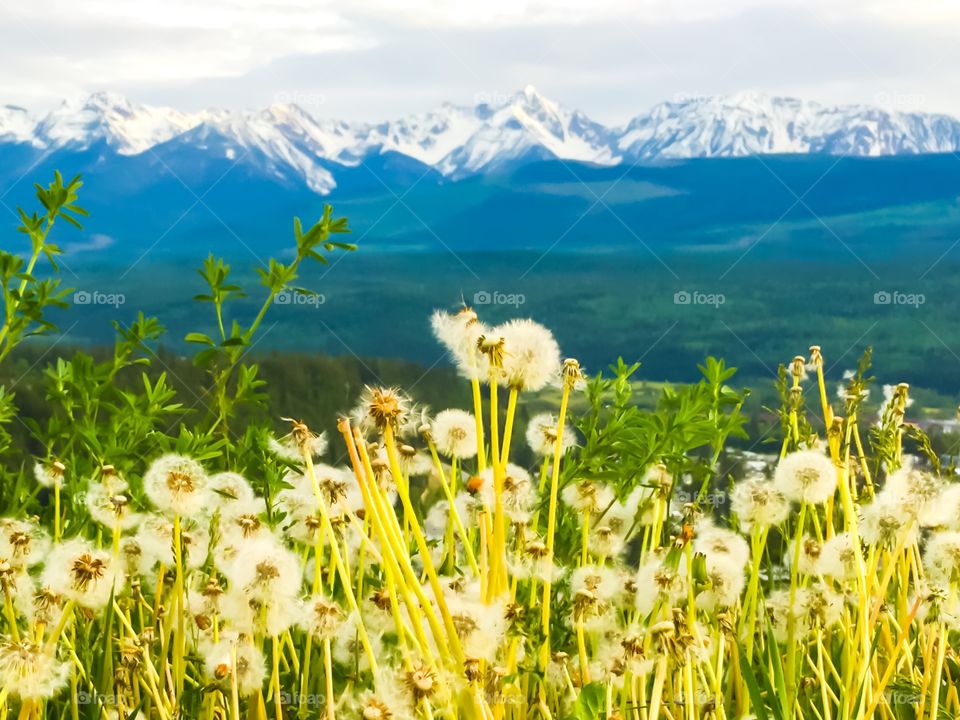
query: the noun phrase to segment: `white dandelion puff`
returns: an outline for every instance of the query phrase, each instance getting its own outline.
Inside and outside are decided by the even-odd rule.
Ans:
[[[516,319],[498,326],[491,331],[492,335],[503,339],[503,356],[499,379],[502,385],[522,391],[537,391],[552,383],[559,383],[562,364],[560,350],[553,335],[547,328],[529,319]]]
[[[742,528],[747,531],[757,528],[777,526],[785,520],[789,513],[789,503],[783,493],[771,482],[760,476],[754,475],[735,484],[730,497],[731,509],[740,521]]]
[[[74,538],[54,547],[50,554],[41,577],[42,583],[57,594],[85,608],[92,610],[100,610],[105,607],[120,580],[115,563],[110,553],[96,549],[84,539]]]
[[[52,654],[44,651],[42,647],[30,641],[15,642],[10,640],[0,641],[0,686],[23,701],[37,701],[51,698],[65,686],[69,675],[69,664],[59,660]]]
[[[800,450],[789,454],[780,460],[775,471],[774,484],[789,500],[816,505],[824,502],[835,493],[838,481],[837,470],[830,458],[816,450]]]
[[[189,457],[175,454],[168,454],[154,460],[144,477],[144,492],[156,508],[166,514],[190,517],[200,514],[208,507],[209,495],[207,491],[208,477],[200,464]]]
[[[430,425],[430,434],[438,450],[443,456],[465,459],[474,457],[477,453],[476,421],[473,414],[459,409],[447,409],[437,414]]]
[[[538,457],[553,457],[557,439],[558,418],[552,413],[540,413],[532,417],[527,425],[526,440],[529,447]],[[569,448],[573,447],[576,441],[576,436],[569,424],[565,424],[561,440],[561,454],[565,453]]]

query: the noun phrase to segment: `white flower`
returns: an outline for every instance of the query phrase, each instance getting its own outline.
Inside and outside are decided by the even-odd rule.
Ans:
[[[523,391],[537,391],[552,383],[559,382],[562,363],[559,348],[553,335],[547,328],[531,320],[521,319],[509,321],[493,329],[491,335],[503,339],[503,357],[500,380],[503,385]]]
[[[474,457],[477,453],[476,421],[473,414],[459,409],[450,409],[439,412],[434,418],[430,428],[431,435],[438,451],[445,456],[463,459]]]
[[[210,476],[208,486],[212,506],[220,510],[221,514],[226,515],[230,514],[234,506],[238,504],[246,507],[257,500],[256,495],[246,478],[235,472],[221,472]]]
[[[489,331],[483,324],[478,321],[476,313],[471,308],[463,307],[458,313],[452,314],[442,311],[435,311],[431,317],[431,325],[435,336],[446,348],[454,360],[461,376],[471,380],[486,380],[488,372],[488,360],[478,349],[478,340]]]
[[[845,581],[854,577],[857,571],[856,549],[853,545],[851,534],[844,532],[836,535],[824,542],[820,549],[820,553],[815,566],[815,573],[831,578],[839,582]]]
[[[228,689],[231,684],[231,676],[236,676],[239,694],[245,696],[255,693],[262,688],[266,673],[265,658],[259,649],[247,638],[233,634],[223,638],[216,644],[204,649],[205,668],[208,678],[223,683]]]
[[[715,526],[710,523],[702,523],[696,530],[696,534],[693,544],[693,551],[705,555],[708,568],[716,561],[736,567],[742,568],[750,561],[750,549],[748,543],[739,535],[733,531]]]
[[[10,518],[0,518],[0,553],[4,554],[12,565],[20,567],[31,567],[43,561],[50,549],[51,543],[49,536],[43,528],[34,520],[21,520]]]
[[[826,455],[816,450],[801,450],[789,454],[780,460],[775,472],[774,484],[789,500],[812,504],[821,504],[834,494],[838,481],[837,469]]]
[[[128,496],[121,493],[111,493],[106,486],[99,484],[89,488],[85,497],[85,503],[92,519],[96,522],[110,529],[117,528],[121,530],[128,530],[136,526],[140,521],[140,515],[131,509]]]
[[[561,499],[569,507],[580,513],[594,513],[603,511],[614,502],[615,496],[612,490],[607,486],[598,482],[586,480],[569,484],[561,490]]]
[[[175,565],[174,542],[174,523],[167,517],[154,513],[144,515],[135,536],[146,563],[151,566],[158,562],[167,568],[171,568]],[[202,524],[187,520],[181,522],[181,536],[184,553],[183,561],[187,568],[195,569],[201,566],[207,558],[210,540],[209,533]]]
[[[301,449],[291,434],[279,439],[271,435],[268,439],[268,448],[275,456],[292,464],[303,464],[303,455]],[[307,447],[313,459],[319,458],[326,452],[328,445],[325,433],[310,436]]]
[[[946,531],[932,534],[927,541],[923,556],[923,566],[929,576],[934,582],[938,582],[948,586],[952,583],[960,582],[960,532]]]
[[[27,640],[19,642],[4,639],[0,644],[0,685],[14,696],[26,701],[31,700],[36,701],[51,698],[65,686],[69,675],[69,664],[58,660],[53,654],[45,652],[41,646]]]
[[[529,446],[534,453],[541,457],[553,457],[557,438],[558,417],[550,413],[539,413],[531,418],[528,424],[526,432],[526,439]],[[569,424],[565,423],[561,443],[561,455],[574,445],[576,441],[575,435]]]
[[[242,589],[248,596],[267,602],[276,597],[294,597],[298,594],[301,584],[300,564],[296,555],[285,547],[274,536],[267,536],[250,540],[244,543],[241,551],[231,562],[221,563],[221,570],[233,587]]]
[[[162,512],[183,517],[191,517],[203,512],[209,506],[208,478],[201,465],[194,460],[185,456],[173,454],[166,454],[153,462],[144,477],[144,491],[155,507]]]
[[[333,638],[336,634],[340,624],[345,618],[345,614],[340,606],[322,594],[317,594],[306,599],[301,606],[301,612],[297,622],[298,626],[320,639]]]
[[[742,528],[748,531],[754,528],[777,526],[785,520],[789,513],[789,504],[784,494],[771,482],[760,476],[753,476],[736,483],[732,491],[730,500],[732,512],[739,518]]]
[[[913,516],[909,509],[904,507],[900,499],[885,492],[881,492],[875,498],[873,502],[860,509],[860,534],[866,545],[894,548],[901,540],[906,546],[916,540],[917,531]]]
[[[61,487],[63,482],[64,475],[66,468],[59,460],[52,460],[45,462],[37,462],[34,466],[34,474],[35,478],[40,485],[48,488]]]
[[[923,526],[937,525],[940,514],[939,501],[945,483],[935,475],[918,468],[914,459],[909,457],[904,459],[902,467],[888,476],[884,485],[883,492],[901,503],[905,509],[918,518]]]
[[[109,600],[119,579],[116,567],[110,553],[98,550],[83,539],[75,538],[54,547],[48,559],[42,575],[42,582],[56,593],[84,608],[99,610],[105,607]]]
[[[708,558],[707,567],[707,588],[697,596],[697,606],[708,612],[712,612],[718,609],[730,607],[736,604],[744,588],[745,580],[743,564],[738,562],[736,558],[726,553],[720,553]],[[684,557],[681,566],[685,573],[686,558]]]

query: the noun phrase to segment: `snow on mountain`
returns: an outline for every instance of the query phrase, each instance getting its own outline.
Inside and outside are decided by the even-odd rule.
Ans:
[[[12,105],[0,106],[0,142],[15,143],[36,143],[34,134],[36,122],[25,108]]]
[[[826,106],[790,98],[772,97],[754,93],[739,93],[728,97],[710,97],[658,104],[649,112],[633,119],[619,136],[617,147],[627,157],[638,159],[731,156],[772,153],[820,153],[838,155],[873,156],[907,153],[951,152],[960,147],[960,122],[947,116],[894,112],[862,106]]]
[[[445,174],[456,176],[470,174],[498,167],[510,161],[530,155],[601,164],[615,164],[619,158],[614,155],[611,131],[575,111],[570,111],[544,97],[529,85],[500,106],[479,105],[474,110],[474,116],[481,120],[474,132],[458,147],[453,150],[440,161],[438,167]]]
[[[336,165],[356,166],[369,156],[391,152],[407,156],[455,179],[535,159],[553,158],[604,165],[669,158],[740,156],[758,153],[814,153],[867,156],[913,153],[955,152],[960,148],[960,121],[944,115],[893,112],[865,106],[833,106],[748,92],[659,104],[621,128],[607,127],[548,99],[529,86],[500,103],[468,107],[444,104],[436,110],[382,123],[353,123],[316,118],[296,105],[275,105],[259,111],[210,110],[188,114],[173,109],[133,104],[117,94],[98,92],[79,102],[67,102],[37,120],[25,109],[13,106],[0,107],[0,143],[28,143],[45,150],[86,149],[102,141],[119,155],[136,155],[170,144],[180,151],[195,151],[259,164],[259,171],[279,178],[301,180],[318,193],[329,193],[336,185]]]
[[[98,92],[79,102],[65,102],[51,112],[39,122],[35,130],[35,136],[39,143],[49,147],[70,147],[85,149],[98,141],[103,140],[118,153],[124,155],[139,154],[188,130],[201,122],[204,114],[186,114],[170,108],[162,108],[139,105],[135,106],[123,97],[113,93]]]

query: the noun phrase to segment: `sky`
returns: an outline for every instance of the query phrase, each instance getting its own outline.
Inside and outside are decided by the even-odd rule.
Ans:
[[[463,104],[500,101],[530,83],[545,95],[605,123],[620,123],[662,101],[749,90],[839,104],[862,103],[903,110],[960,113],[954,69],[960,65],[956,30],[960,25],[960,3],[950,0],[331,0],[168,0],[164,2],[117,0],[33,0],[0,5],[0,104],[16,104],[40,110],[99,89],[119,92],[134,101],[192,111],[209,107],[248,108],[294,101],[316,115],[351,120],[383,120],[430,109],[445,101]]]

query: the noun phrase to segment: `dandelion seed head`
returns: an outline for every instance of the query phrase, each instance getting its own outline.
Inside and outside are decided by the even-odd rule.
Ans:
[[[743,528],[748,531],[757,527],[770,527],[780,525],[789,515],[789,503],[783,493],[773,483],[758,475],[754,475],[735,484],[730,499],[732,512],[737,515]]]
[[[239,693],[244,696],[250,695],[262,689],[266,674],[266,661],[262,653],[249,637],[232,633],[225,633],[225,637],[218,642],[202,648],[202,653],[205,659],[204,665],[207,677],[229,688],[232,676],[236,677]]]
[[[222,515],[228,515],[235,511],[235,507],[247,508],[258,500],[248,480],[241,474],[234,472],[219,472],[210,476],[208,487],[213,506],[220,511]]]
[[[557,432],[558,420],[557,416],[551,413],[539,413],[531,418],[528,424],[526,432],[526,441],[531,450],[539,457],[553,457],[558,436]],[[561,455],[574,446],[577,439],[570,425],[565,423],[560,443],[561,449]]]
[[[107,487],[101,484],[90,487],[85,496],[85,504],[92,519],[99,524],[110,529],[130,530],[139,524],[141,516],[133,510],[127,495],[120,493],[111,493]]]
[[[479,338],[489,331],[479,320],[476,313],[465,305],[459,312],[452,314],[442,311],[435,311],[431,317],[431,325],[435,336],[451,355],[461,376],[471,380],[485,380],[488,373],[488,365],[486,357],[477,349]]]
[[[430,426],[430,434],[438,451],[444,456],[462,459],[468,459],[477,455],[477,446],[476,421],[473,414],[459,409],[448,409],[437,414]]]
[[[198,462],[186,456],[174,454],[167,454],[156,459],[151,465],[144,476],[144,492],[156,508],[162,513],[184,517],[191,517],[201,514],[209,506],[208,479],[206,473]]]
[[[708,568],[715,561],[727,563],[735,567],[743,568],[748,562],[750,558],[750,547],[744,538],[731,530],[719,527],[707,522],[699,525],[696,529],[696,533],[693,543],[693,551],[705,555]]]
[[[859,529],[861,537],[867,545],[882,547],[893,548],[901,538],[906,545],[916,537],[916,525],[909,509],[904,507],[899,498],[882,491],[874,499],[872,503],[861,507]]]
[[[832,462],[827,456],[816,450],[800,450],[789,454],[780,460],[775,471],[774,485],[791,501],[816,505],[823,503],[835,493],[838,480],[837,471]]]
[[[580,513],[596,513],[604,510],[613,503],[615,496],[612,490],[605,484],[589,480],[584,480],[567,485],[561,492],[561,499],[567,506]]]
[[[933,581],[945,585],[960,582],[960,532],[952,531],[942,531],[931,534],[926,543],[923,555],[923,566],[926,572]]]
[[[44,700],[52,697],[65,686],[69,675],[69,664],[60,661],[37,644],[27,641],[2,640],[0,644],[0,686],[22,700]]]
[[[839,533],[825,541],[821,547],[820,552],[815,564],[815,572],[809,574],[819,574],[833,579],[839,582],[843,582],[854,577],[857,569],[856,551],[850,533]]]
[[[492,334],[503,339],[503,356],[500,381],[503,385],[523,391],[537,391],[552,383],[558,383],[561,376],[561,357],[559,348],[553,335],[547,328],[531,320],[519,319],[507,322],[493,329]]]
[[[56,594],[73,601],[79,606],[96,611],[105,607],[120,579],[110,554],[96,549],[85,540],[75,538],[53,547],[41,577],[44,585],[50,587]]]
[[[42,562],[50,551],[51,541],[48,534],[35,519],[29,520],[22,520],[11,518],[0,518],[0,554],[7,558],[9,562],[15,566],[32,567]]]
[[[48,488],[61,487],[67,467],[59,460],[54,459],[48,461],[35,463],[34,468],[34,476],[37,482],[42,486]]]

